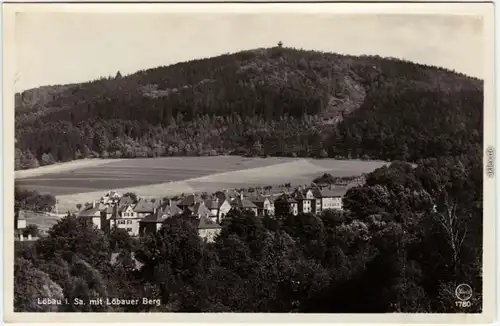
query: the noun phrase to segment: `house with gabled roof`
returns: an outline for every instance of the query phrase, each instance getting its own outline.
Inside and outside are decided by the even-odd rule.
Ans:
[[[274,211],[274,201],[268,197],[265,197],[259,194],[256,195],[248,198],[256,207],[257,205],[257,215],[260,216],[267,216],[265,215],[273,216],[275,212]]]
[[[193,207],[189,207],[187,211],[190,211],[192,216],[199,218],[206,217],[204,218],[209,218],[211,215],[211,211],[205,206],[204,202],[197,202]]]
[[[102,211],[107,209],[104,207],[105,208],[98,206],[94,201],[91,206],[87,207],[82,211],[78,214],[78,217],[87,219],[88,220],[92,222],[98,229],[102,229]]]
[[[182,214],[183,212],[183,210],[172,201],[168,201],[170,202],[165,206],[162,208],[161,212],[164,217],[170,217]]]
[[[26,228],[27,226],[25,215],[25,211],[21,209],[19,209],[15,214],[15,229],[18,230],[22,230]]]
[[[257,217],[258,213],[258,208],[254,203],[247,199],[243,197],[243,194],[240,194],[240,196],[231,201],[231,207],[238,210],[243,211],[249,211],[253,212]]]
[[[195,208],[193,207],[198,203],[203,202],[203,200],[199,195],[195,194],[191,194],[191,195],[186,196],[176,205],[178,206],[183,210],[185,211],[191,208]]]
[[[214,219],[217,219],[219,214],[219,201],[218,197],[215,197],[215,199],[206,199],[204,202],[205,206],[209,209],[211,213],[210,217]]]
[[[279,217],[280,216],[287,215],[291,214],[295,216],[298,215],[298,202],[291,196],[287,194],[283,194],[275,200],[274,205],[275,203],[275,215]]]
[[[170,203],[168,205],[163,207],[164,208],[159,209],[154,213],[150,214],[143,218],[139,222],[139,234],[153,233],[159,230],[166,219],[182,214],[183,212],[177,205]]]
[[[343,197],[347,191],[346,187],[326,187],[324,188],[314,188],[313,191],[314,196],[319,200],[320,204],[320,208],[318,212],[322,211],[326,209],[335,209],[342,210],[343,208],[342,201]]]
[[[224,218],[231,209],[232,208],[231,204],[224,194],[220,195],[222,194],[217,195],[217,194],[211,199],[209,199],[205,200],[205,205],[211,212],[211,217],[214,221],[219,222]]]
[[[131,236],[137,236],[139,233],[139,222],[141,219],[137,214],[137,213],[134,209],[136,205],[132,201],[126,200],[124,201],[120,200],[120,202],[125,204],[117,206],[114,210],[109,221],[109,228],[114,228],[114,227],[126,230]]]
[[[198,220],[197,227],[199,236],[205,241],[208,242],[214,242],[215,239],[218,234],[220,234],[221,230],[222,229],[220,225],[209,218],[201,218]]]
[[[135,204],[134,211],[137,213],[137,217],[142,218],[148,215],[153,214],[156,212],[160,203],[149,201],[145,199],[140,199],[136,205]]]
[[[311,212],[316,213],[316,198],[315,198],[312,190],[311,189],[307,189],[297,188],[293,194],[293,196],[297,202],[298,204],[298,211],[302,213],[309,213]]]
[[[26,229],[27,225],[25,214],[24,210],[20,209],[15,212],[15,221],[14,225],[15,231],[15,239],[19,241],[24,241],[24,233]],[[30,238],[31,240],[31,234],[30,236],[29,240]]]

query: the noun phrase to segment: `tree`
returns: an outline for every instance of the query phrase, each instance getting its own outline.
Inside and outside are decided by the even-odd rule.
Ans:
[[[34,224],[28,224],[24,231],[26,237],[28,234],[31,235],[33,237],[38,237],[40,236],[40,232],[38,226]]]
[[[16,148],[15,151],[15,170],[17,170],[24,169],[25,160],[26,160],[23,152],[18,148]]]
[[[81,202],[80,204],[79,202],[76,206],[79,212],[81,210],[82,206]]]
[[[138,197],[136,193],[132,192],[126,192],[123,196],[123,197],[127,197],[131,198],[134,204],[136,204],[138,201]]]
[[[328,156],[328,155],[327,151],[323,148],[324,149],[321,149],[319,156],[321,158],[327,158]]]
[[[25,154],[24,159],[25,159],[23,164],[24,168],[28,169],[35,168],[39,167],[39,163],[37,159],[32,153],[32,152],[28,150]]]
[[[110,247],[113,251],[124,250],[131,252],[134,248],[134,243],[128,232],[126,230],[119,228],[114,228],[106,235],[109,240]]]
[[[42,166],[54,164],[56,162],[50,153],[44,153],[41,158],[41,164]]]
[[[64,294],[62,289],[58,284],[51,280],[47,274],[34,267],[32,263],[22,258],[16,258],[14,266],[14,310],[17,312],[58,312],[61,306],[64,302]],[[46,304],[40,304],[34,298],[46,299],[53,300],[54,303]]]
[[[45,260],[57,257],[65,257],[66,261],[76,255],[83,258],[92,265],[101,268],[107,264],[109,252],[109,242],[102,231],[97,229],[92,222],[87,219],[77,217],[73,215],[68,215],[57,222],[49,231],[47,236],[38,240],[36,244],[37,250]]]
[[[196,278],[202,271],[201,256],[202,258],[202,248],[200,239],[198,233],[193,224],[189,219],[179,218],[171,218],[166,220],[161,229],[156,233],[146,237],[140,249],[136,251],[136,258],[144,264],[143,270],[149,271],[144,281],[156,287],[160,293],[163,304],[167,304],[170,300],[172,295],[178,291],[182,291],[181,284],[193,284]]]

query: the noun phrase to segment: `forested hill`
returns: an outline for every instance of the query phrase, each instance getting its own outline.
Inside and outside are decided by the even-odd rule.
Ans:
[[[442,69],[398,60],[366,56],[356,57],[276,47],[246,51],[141,71],[131,75],[106,78],[80,84],[41,87],[16,94],[16,170],[86,157],[149,157],[171,155],[206,155],[229,154],[393,159],[414,161],[425,157],[466,154],[482,145],[483,89],[482,81]]]

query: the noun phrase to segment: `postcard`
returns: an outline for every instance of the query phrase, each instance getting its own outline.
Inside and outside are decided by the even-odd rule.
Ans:
[[[7,322],[147,322],[424,323],[485,323],[493,321],[495,310],[495,123],[493,39],[493,3],[367,3],[97,4],[8,4],[3,7],[4,85],[4,303]]]

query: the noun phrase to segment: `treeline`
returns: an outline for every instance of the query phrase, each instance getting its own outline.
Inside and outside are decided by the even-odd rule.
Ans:
[[[335,176],[329,173],[324,173],[324,174],[314,179],[313,180],[313,184],[320,185],[338,185],[359,184],[363,184],[365,180],[365,179],[364,175],[347,176],[343,177]]]
[[[19,210],[28,210],[40,212],[51,212],[56,204],[56,199],[54,195],[48,194],[41,194],[35,190],[29,190],[20,188],[16,186],[14,190],[14,208],[16,212]]]
[[[233,212],[223,223],[223,228],[215,243],[203,243],[190,219],[169,218],[158,233],[132,240],[126,233],[118,231],[105,234],[84,219],[66,217],[56,224],[48,235],[30,246],[16,249],[14,303],[16,311],[241,312],[373,313],[390,312],[463,312],[455,303],[454,291],[457,284],[468,283],[473,289],[472,305],[466,312],[480,312],[482,308],[482,168],[479,156],[446,157],[419,161],[417,167],[398,162],[368,174],[364,185],[350,189],[345,198],[345,211],[325,211],[321,215],[305,214],[262,219],[246,213]],[[71,304],[74,298],[85,300],[95,297],[142,298],[161,299],[161,306],[79,306]],[[70,305],[36,305],[35,297],[58,299],[67,298]],[[120,252],[118,264],[110,266],[110,252]],[[134,258],[142,264],[142,268],[136,271]]]
[[[141,123],[120,120],[84,122],[75,127],[68,123],[45,124],[29,131],[30,139],[36,140],[35,146],[25,151],[17,148],[15,154],[15,163],[16,169],[32,168],[51,164],[57,161],[66,161],[83,158],[136,158],[170,156],[193,156],[236,155],[259,156],[269,155],[282,156],[304,156],[325,157],[329,156],[321,146],[320,131],[314,129],[318,118],[305,116],[299,120],[285,117],[279,120],[266,121],[258,117],[250,118],[245,121],[236,113],[226,117],[211,117],[205,116],[186,123],[180,114],[168,127],[145,125],[141,126]]]
[[[223,154],[353,158],[396,159],[413,161],[419,158],[440,155],[460,155],[481,146],[483,109],[481,81],[438,68],[378,57],[354,57],[291,49],[274,48],[243,52],[147,70],[129,76],[103,79],[81,84],[42,88],[25,92],[16,96],[16,170],[86,157],[149,157],[169,155],[216,155]]]

